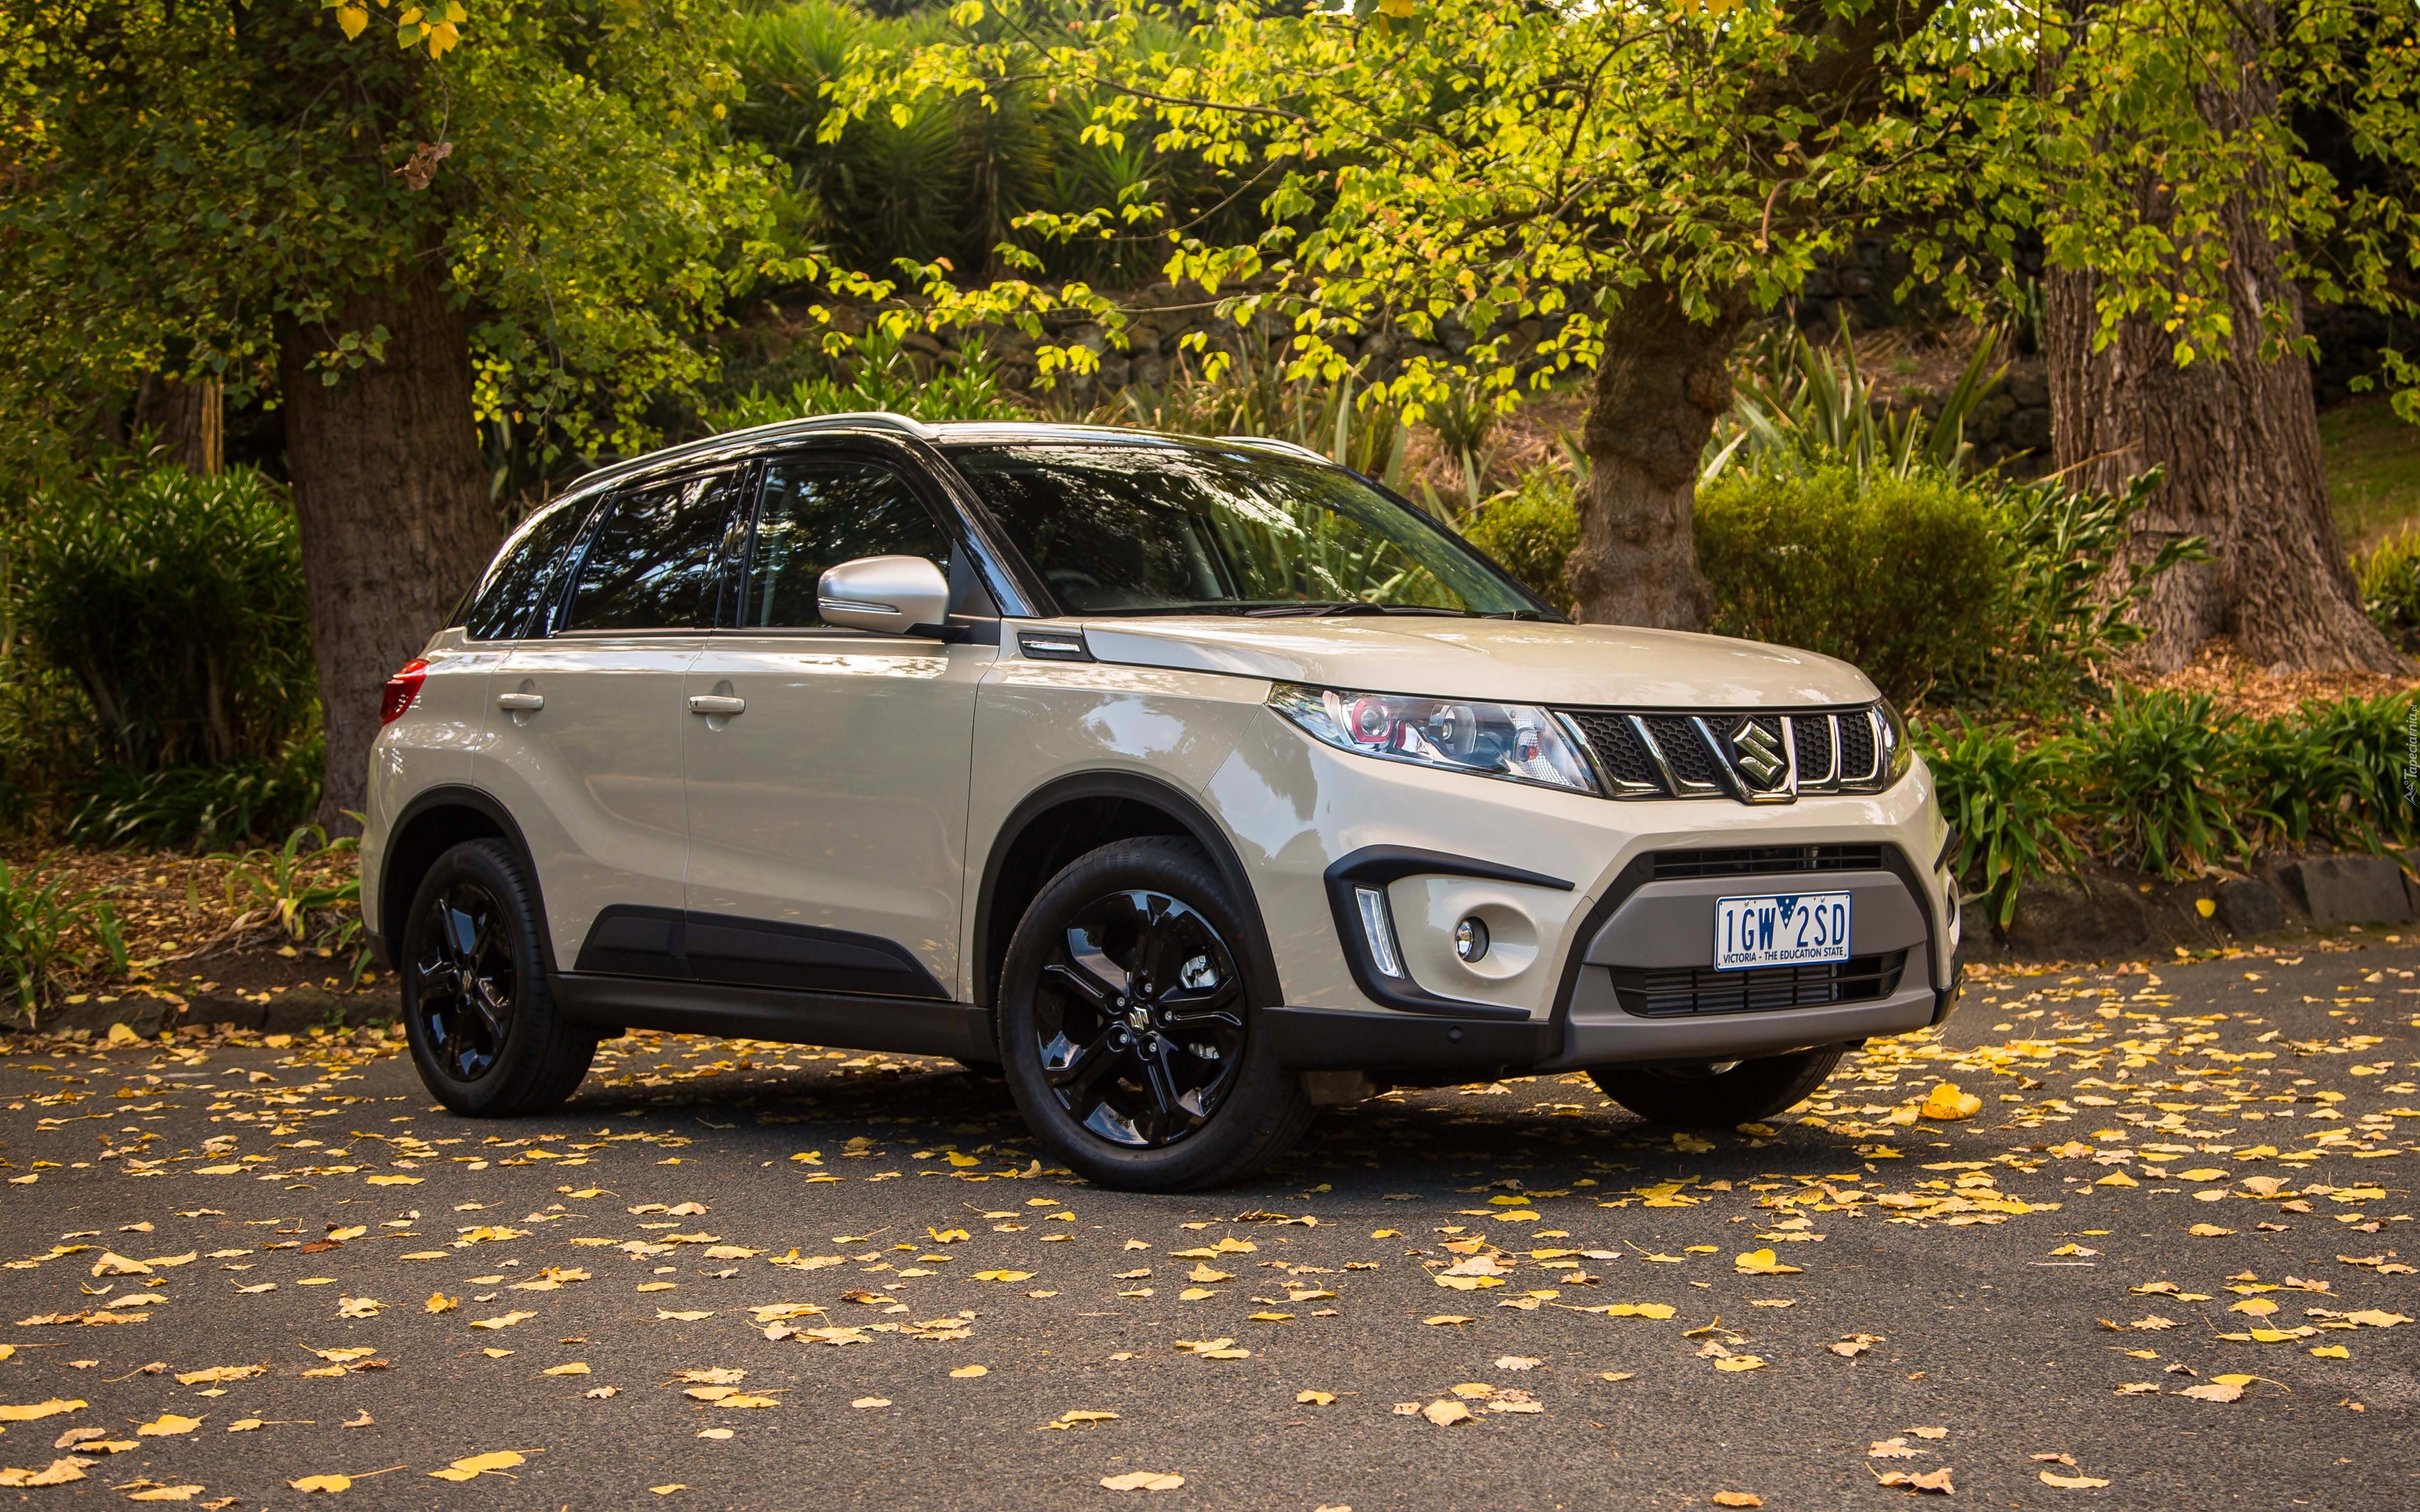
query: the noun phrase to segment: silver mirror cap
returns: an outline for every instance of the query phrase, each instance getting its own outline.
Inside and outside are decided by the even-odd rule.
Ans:
[[[892,635],[908,635],[919,626],[940,627],[946,623],[949,590],[946,579],[933,561],[916,556],[888,555],[855,559],[831,567],[820,576],[817,592],[818,611],[828,625]]]

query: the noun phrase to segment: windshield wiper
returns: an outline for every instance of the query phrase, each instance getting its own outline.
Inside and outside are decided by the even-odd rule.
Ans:
[[[1418,615],[1461,617],[1475,617],[1471,610],[1434,606],[1376,604],[1363,601],[1315,601],[1246,609],[1240,612],[1252,617],[1337,617],[1357,615]]]

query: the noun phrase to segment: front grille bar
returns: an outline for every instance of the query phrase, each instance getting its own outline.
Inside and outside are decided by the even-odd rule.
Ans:
[[[1843,711],[1815,711],[1775,715],[1753,710],[1709,714],[1637,713],[1618,710],[1571,709],[1557,711],[1566,728],[1590,754],[1610,796],[1628,800],[1729,797],[1746,803],[1788,802],[1802,795],[1872,791],[1886,773],[1879,711],[1869,706]]]

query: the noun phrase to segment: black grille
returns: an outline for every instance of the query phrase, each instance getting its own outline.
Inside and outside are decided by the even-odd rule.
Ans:
[[[1612,970],[1619,1003],[1630,1014],[1650,1017],[1761,1011],[1871,1000],[1888,996],[1897,987],[1908,954],[1904,949],[1837,963],[1723,971],[1705,967]]]
[[[1722,779],[1714,758],[1687,717],[1649,715],[1645,720],[1655,742],[1677,779],[1685,781],[1720,786]]]
[[[1884,870],[1883,849],[1880,845],[1834,844],[1714,849],[1659,852],[1652,856],[1652,880],[1853,871]]]
[[[1854,782],[1872,776],[1875,760],[1874,739],[1869,720],[1861,714],[1842,716],[1839,720],[1841,742],[1841,779]]]
[[[1793,718],[1792,731],[1801,781],[1821,780],[1831,771],[1832,747],[1830,721],[1821,715]]]
[[[1663,785],[1649,756],[1626,716],[1582,712],[1571,717],[1593,748],[1606,772],[1619,781],[1652,786],[1661,792]]]

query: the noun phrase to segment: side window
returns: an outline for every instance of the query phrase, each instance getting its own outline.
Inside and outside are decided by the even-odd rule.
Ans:
[[[476,640],[517,639],[543,631],[543,625],[532,626],[533,616],[546,601],[595,499],[591,497],[577,501],[561,501],[544,507],[523,521],[504,545],[469,601],[461,618],[468,638]]]
[[[762,496],[739,622],[743,628],[810,628],[823,625],[817,608],[817,583],[824,570],[852,559],[881,555],[924,556],[949,574],[952,555],[952,539],[899,473],[877,463],[835,459],[779,461],[769,468]]]
[[[572,632],[709,628],[716,614],[719,562],[730,504],[731,474],[714,474],[642,486],[615,496],[588,546],[562,627]]]

